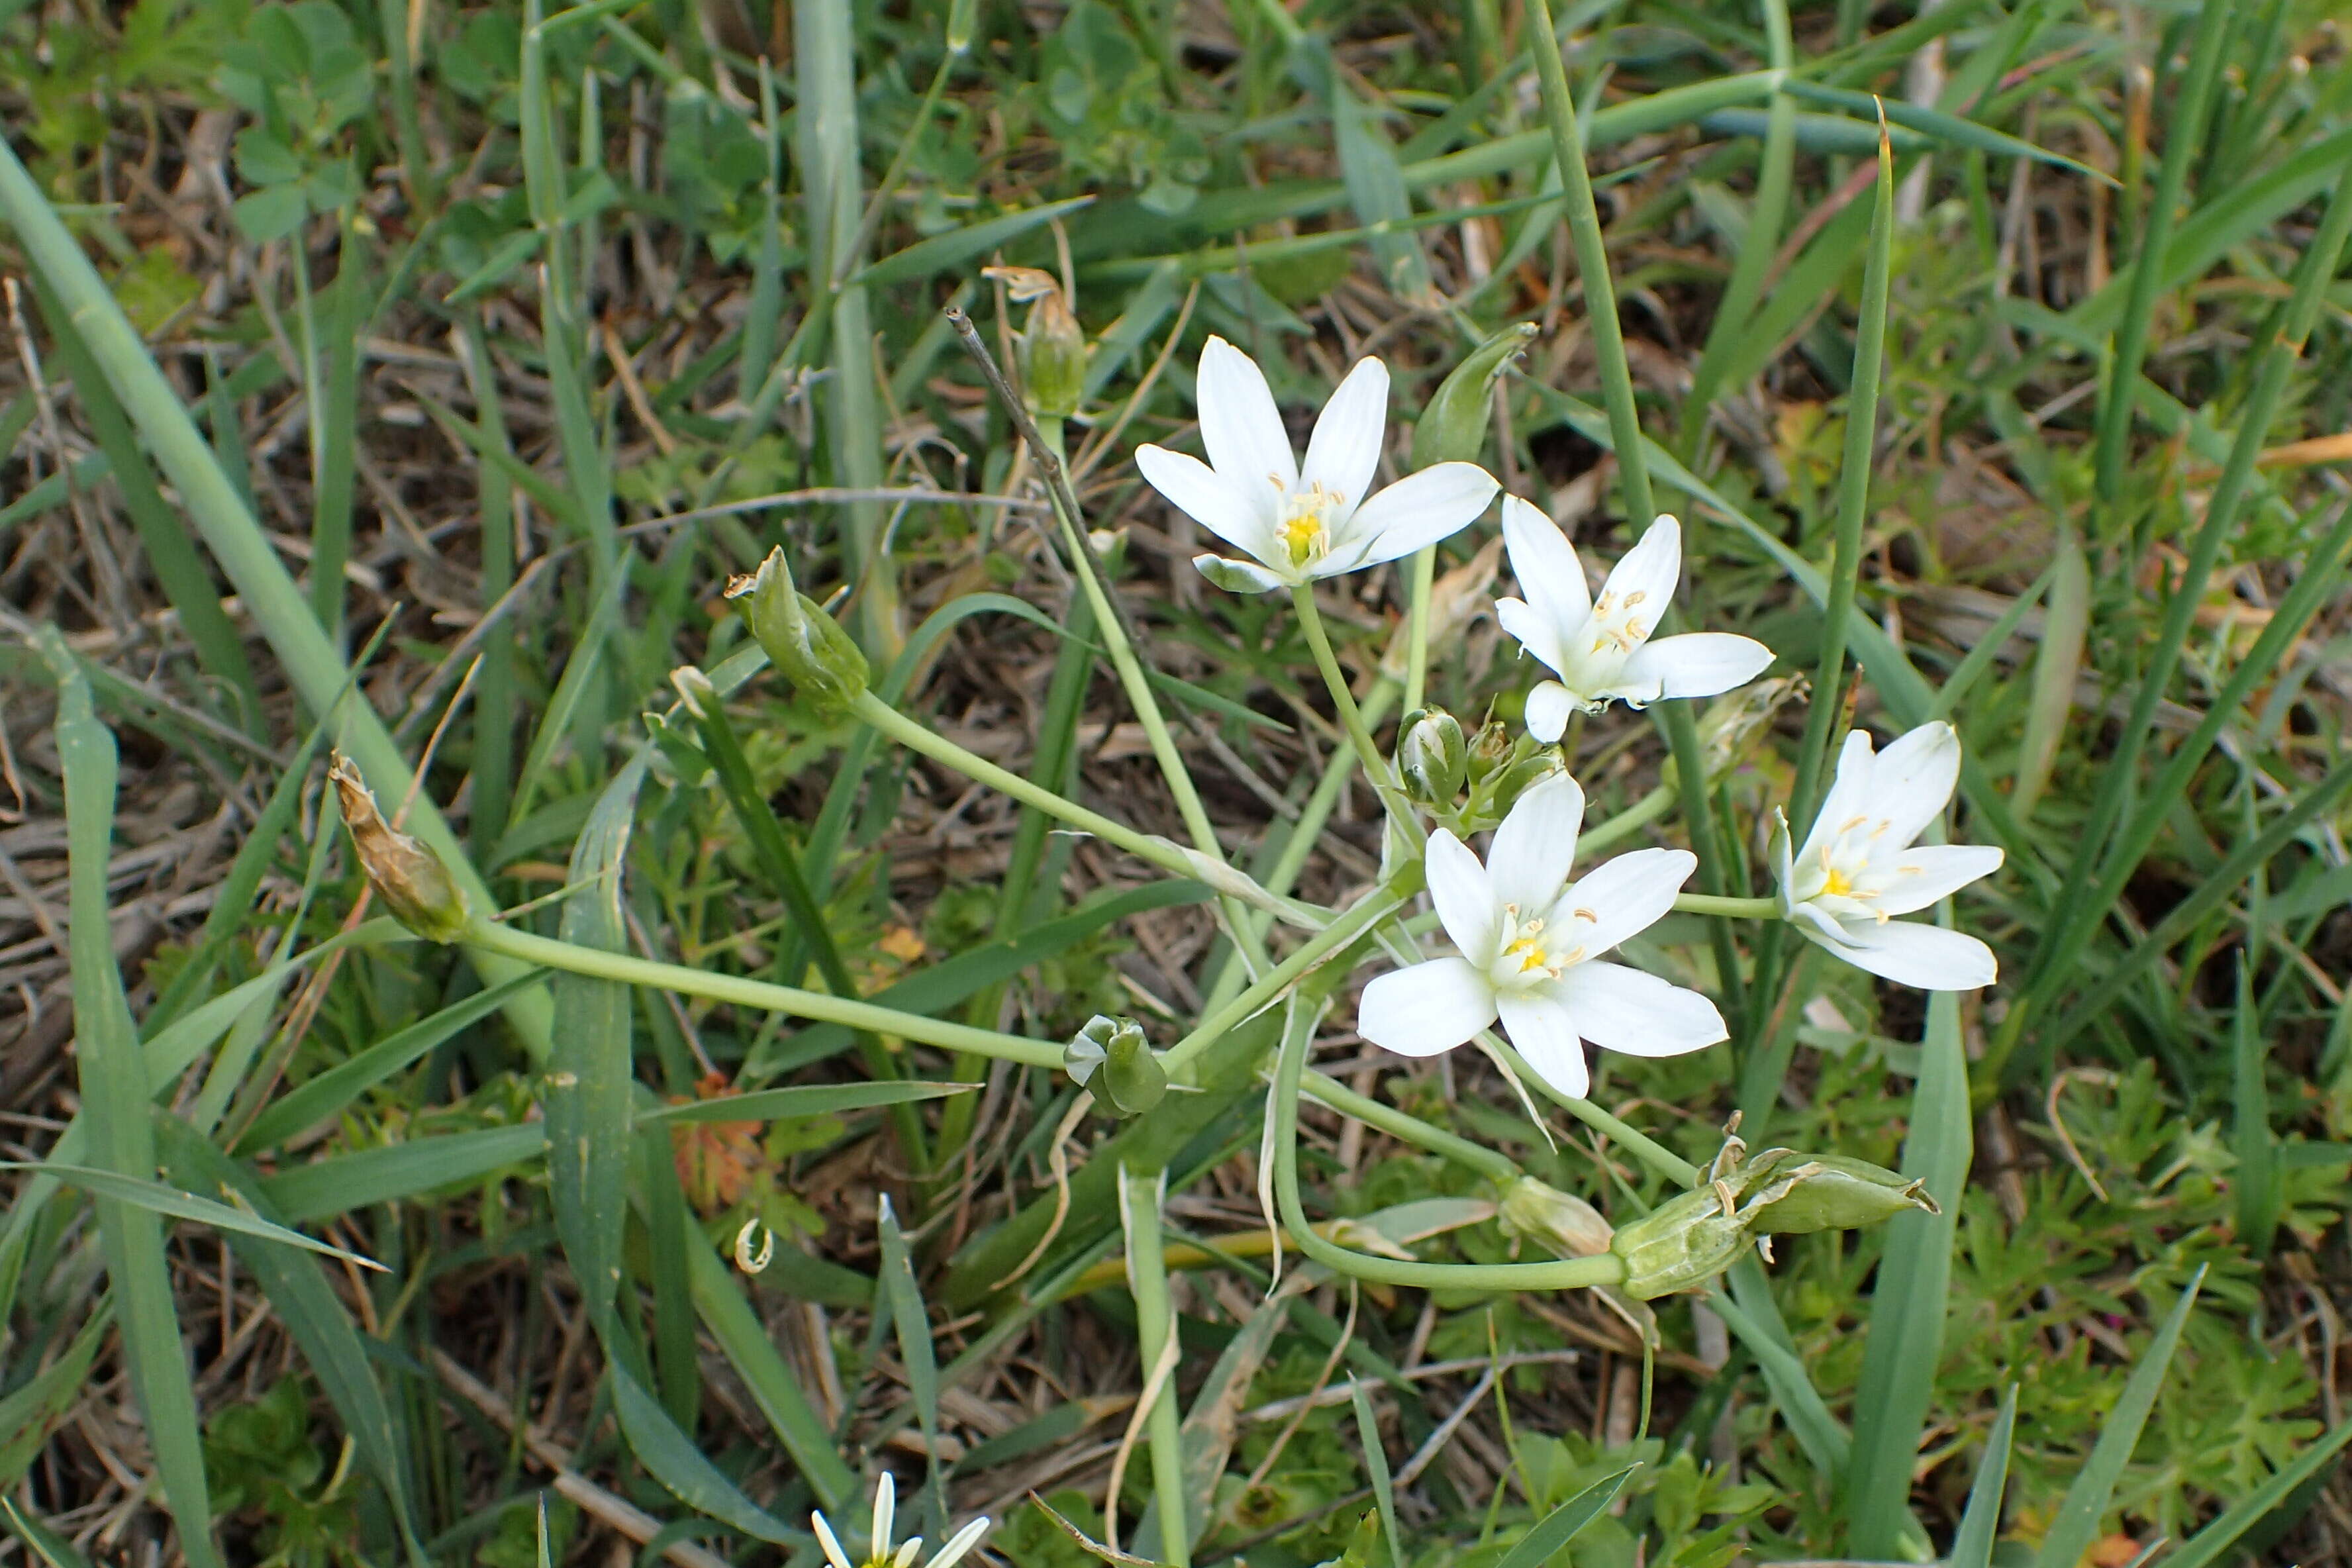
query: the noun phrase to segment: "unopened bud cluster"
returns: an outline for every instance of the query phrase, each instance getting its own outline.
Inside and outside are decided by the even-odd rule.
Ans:
[[[1429,708],[1407,716],[1400,731],[1396,765],[1407,797],[1432,813],[1438,824],[1463,837],[1495,827],[1529,787],[1565,770],[1558,750],[1522,733],[1516,736],[1501,721],[1490,721],[1473,738],[1466,738],[1457,720],[1442,709]]]

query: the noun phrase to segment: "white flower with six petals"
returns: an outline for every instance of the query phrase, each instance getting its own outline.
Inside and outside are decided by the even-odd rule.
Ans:
[[[1458,953],[1380,975],[1364,989],[1359,1009],[1359,1033],[1378,1047],[1409,1056],[1433,1056],[1464,1044],[1498,1018],[1528,1064],[1563,1093],[1581,1098],[1591,1085],[1580,1040],[1622,1054],[1661,1058],[1691,1052],[1727,1038],[1725,1022],[1709,998],[1639,970],[1603,961],[1601,956],[1665,915],[1696,863],[1688,851],[1657,848],[1633,851],[1606,861],[1573,883],[1568,881],[1585,804],[1581,788],[1564,773],[1528,790],[1496,829],[1486,865],[1451,832],[1441,828],[1429,840],[1425,868],[1433,903]]]
[[[1831,788],[1801,848],[1792,856],[1785,816],[1774,838],[1783,915],[1804,935],[1847,963],[1902,984],[1932,991],[1963,991],[1990,984],[1998,975],[1995,956],[1977,937],[1924,921],[1895,921],[1892,917],[1919,910],[2000,867],[2004,852],[1997,847],[1916,845],[1919,834],[1941,815],[1958,784],[1960,745],[1950,724],[1937,721],[1915,729],[1875,754],[1868,733],[1856,729],[1846,739]]]
[[[895,1480],[887,1471],[877,1483],[873,1510],[870,1555],[861,1562],[853,1562],[822,1511],[814,1512],[811,1519],[829,1568],[911,1568],[921,1549],[922,1537],[913,1536],[892,1551],[891,1537],[895,1508]],[[984,1514],[968,1522],[925,1564],[925,1568],[951,1568],[971,1552],[988,1529],[989,1520]]]
[[[1265,377],[1254,360],[1220,337],[1211,336],[1200,360],[1196,393],[1200,428],[1208,463],[1149,443],[1137,448],[1136,460],[1144,476],[1166,499],[1251,561],[1203,554],[1193,564],[1213,583],[1234,591],[1259,592],[1307,583],[1394,559],[1456,532],[1483,512],[1499,487],[1483,469],[1465,462],[1437,463],[1370,496],[1384,438],[1389,374],[1377,358],[1360,360],[1326,405],[1314,428],[1302,468]]]
[[[1559,740],[1573,710],[1597,711],[1614,699],[1637,708],[1663,699],[1713,696],[1746,683],[1771,664],[1772,651],[1754,639],[1730,634],[1694,633],[1651,640],[1651,635],[1669,606],[1681,574],[1680,526],[1674,516],[1660,513],[1633,549],[1611,570],[1598,599],[1592,598],[1580,561],[1564,533],[1538,507],[1507,495],[1502,503],[1503,531],[1512,567],[1525,598],[1503,598],[1496,605],[1503,628],[1559,679],[1539,683],[1529,694],[1525,713],[1530,732],[1547,743]]]

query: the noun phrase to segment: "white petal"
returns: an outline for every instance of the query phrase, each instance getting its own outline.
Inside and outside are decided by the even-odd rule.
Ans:
[[[1199,365],[1196,393],[1197,411],[1204,447],[1218,475],[1253,500],[1263,497],[1268,509],[1297,486],[1297,469],[1286,430],[1262,371],[1251,358],[1220,337],[1212,336],[1203,350]]]
[[[824,1515],[820,1511],[812,1513],[812,1522],[828,1563],[834,1568],[854,1568]]]
[[[1882,851],[1909,845],[1949,802],[1958,782],[1962,750],[1952,726],[1939,720],[1910,731],[1878,753],[1871,776],[1871,799],[1864,808],[1885,828],[1876,836]]]
[[[1638,620],[1654,627],[1671,602],[1679,581],[1681,562],[1679,521],[1669,514],[1659,514],[1637,542],[1610,571],[1601,594],[1619,608],[1640,595]]]
[[[1310,488],[1318,484],[1343,498],[1337,520],[1341,521],[1362,503],[1371,489],[1383,441],[1390,375],[1383,362],[1369,357],[1358,362],[1321,412],[1313,429],[1301,475],[1301,484]]]
[[[886,1469],[878,1479],[873,1512],[871,1541],[873,1560],[881,1561],[889,1557],[895,1509],[895,1477]]]
[[[1206,553],[1193,558],[1192,563],[1200,574],[1214,585],[1231,592],[1251,594],[1268,592],[1287,585],[1287,579],[1262,565]]]
[[[1921,910],[1969,883],[1990,874],[2001,865],[2005,855],[2000,847],[1977,846],[1916,846],[1887,858],[1893,862],[1893,877],[1887,888],[1871,900],[1878,910],[1892,917]]]
[[[1801,865],[1812,863],[1824,847],[1835,841],[1844,825],[1872,816],[1874,760],[1870,735],[1863,730],[1850,731],[1841,752],[1832,782],[1803,844],[1793,858]]]
[[[1564,671],[1566,660],[1561,642],[1561,630],[1542,611],[1517,598],[1505,597],[1496,601],[1496,618],[1506,633],[1520,643],[1526,651],[1558,674]]]
[[[1424,866],[1431,898],[1442,922],[1459,952],[1481,966],[1492,960],[1499,939],[1499,903],[1488,874],[1476,857],[1452,831],[1441,828],[1432,835],[1425,852]]]
[[[1370,497],[1344,526],[1343,540],[1368,542],[1369,549],[1354,564],[1372,564],[1394,559],[1453,535],[1476,520],[1493,499],[1499,486],[1484,469],[1467,462],[1445,462],[1417,471]]]
[[[1615,693],[1632,701],[1646,702],[1667,699],[1709,697],[1741,686],[1761,673],[1773,661],[1772,650],[1754,639],[1729,634],[1701,633],[1679,635],[1644,643],[1626,659]]]
[[[1226,478],[1194,458],[1146,443],[1136,449],[1135,459],[1144,477],[1162,496],[1223,541],[1255,557],[1267,558],[1273,543],[1270,530],[1271,506],[1260,506]]]
[[[1382,974],[1365,986],[1358,1007],[1358,1032],[1380,1048],[1412,1057],[1433,1056],[1465,1044],[1496,1017],[1496,994],[1482,971],[1463,958],[1447,956]]]
[[[953,1568],[979,1542],[985,1534],[990,1523],[988,1516],[982,1515],[969,1522],[953,1535],[929,1564],[927,1568]]]
[[[1553,628],[1554,648],[1560,637],[1581,626],[1591,611],[1591,593],[1581,564],[1565,533],[1538,508],[1517,496],[1505,496],[1502,505],[1502,529],[1513,572],[1527,600]],[[1557,660],[1546,658],[1558,669]]]
[[[1564,732],[1569,718],[1578,706],[1577,700],[1566,687],[1556,681],[1544,681],[1530,689],[1526,704],[1525,719],[1530,732],[1536,739],[1547,744],[1557,742]]]
[[[1842,927],[1842,942],[1820,941],[1822,945],[1844,961],[1898,984],[1931,991],[1962,991],[1990,985],[1997,977],[1997,963],[1989,946],[1975,937],[1922,921],[1850,922]]]
[[[1646,972],[1607,962],[1590,962],[1572,966],[1555,985],[1556,992],[1575,1017],[1583,1035],[1603,1049],[1646,1057],[1676,1057],[1727,1039],[1727,1028],[1715,1004],[1701,993],[1676,985]]]
[[[1553,909],[1545,945],[1556,954],[1581,947],[1584,960],[1597,957],[1655,922],[1671,910],[1676,895],[1697,867],[1695,856],[1685,850],[1652,848],[1633,851],[1608,860],[1567,888]]]
[[[1501,997],[1498,1011],[1513,1045],[1530,1066],[1553,1088],[1572,1098],[1583,1098],[1591,1085],[1577,1023],[1559,998],[1540,991]]]
[[[1575,847],[1587,804],[1582,790],[1572,778],[1561,773],[1522,794],[1495,833],[1487,858],[1486,873],[1496,902],[1517,906],[1531,919],[1548,910],[1559,894],[1572,868]]]

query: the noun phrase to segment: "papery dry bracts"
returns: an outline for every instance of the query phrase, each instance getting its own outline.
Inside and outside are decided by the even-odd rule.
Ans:
[[[375,894],[407,930],[421,938],[444,944],[462,936],[469,919],[463,895],[437,855],[420,841],[394,828],[382,816],[374,797],[350,758],[338,752],[333,754],[327,777],[337,790],[341,812],[364,871]]]

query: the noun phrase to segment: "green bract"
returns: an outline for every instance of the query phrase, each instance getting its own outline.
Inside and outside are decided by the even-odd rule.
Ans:
[[[1477,461],[1492,425],[1490,389],[1512,358],[1537,335],[1534,322],[1521,322],[1497,332],[1467,355],[1442,383],[1415,426],[1410,462],[1415,470],[1445,461]]]

